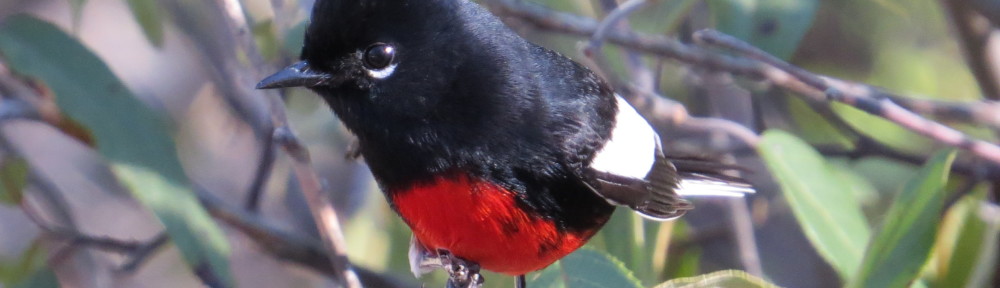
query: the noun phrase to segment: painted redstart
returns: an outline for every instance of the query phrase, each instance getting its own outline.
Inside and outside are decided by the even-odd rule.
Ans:
[[[319,0],[315,3],[301,56],[303,60],[261,81],[257,88],[308,87],[321,96],[359,141],[359,150],[392,207],[414,231],[411,259],[415,274],[426,272],[428,267],[449,266],[455,286],[478,286],[481,280],[476,267],[517,276],[543,268],[581,246],[606,223],[616,206],[626,206],[648,218],[660,220],[674,219],[693,207],[679,196],[698,195],[741,195],[753,190],[743,182],[724,175],[699,161],[670,162],[663,154],[657,134],[635,109],[613,92],[605,82],[588,69],[559,54],[524,40],[481,6],[466,0]]]

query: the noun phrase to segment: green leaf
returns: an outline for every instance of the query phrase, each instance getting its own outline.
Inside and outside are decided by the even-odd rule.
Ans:
[[[849,287],[905,287],[917,278],[920,269],[926,262],[934,243],[937,226],[944,205],[945,187],[950,169],[956,153],[952,151],[944,151],[936,154],[924,165],[915,178],[908,182],[900,195],[896,198],[886,214],[881,227],[867,250],[861,269]]]
[[[145,37],[152,45],[159,48],[163,46],[164,36],[163,20],[160,14],[161,9],[157,4],[155,0],[127,0],[127,3],[135,19],[142,29]]]
[[[225,236],[198,201],[177,157],[175,145],[164,119],[136,98],[98,57],[77,41],[49,23],[27,16],[20,15],[7,18],[0,30],[0,53],[13,71],[42,81],[51,88],[62,111],[89,129],[95,137],[97,150],[110,161],[114,172],[140,202],[154,213],[165,227],[171,239],[191,267],[206,279],[218,280],[220,286],[233,287],[227,260],[229,249]]]
[[[852,187],[837,177],[819,153],[802,140],[786,132],[778,130],[769,130],[763,134],[758,149],[766,165],[781,187],[784,195],[804,233],[823,258],[830,263],[843,279],[851,279],[861,261],[866,242],[869,237],[870,232],[858,202],[848,191]]]
[[[15,263],[8,264],[6,263],[0,263],[0,282],[9,286],[18,283],[25,282],[32,273],[43,268],[47,259],[47,253],[37,238],[19,257]]]
[[[698,276],[685,278],[674,279],[661,284],[654,288],[726,288],[730,287],[735,288],[752,288],[779,287],[775,285],[757,277],[749,274],[743,271],[735,270],[724,270]]]
[[[54,271],[48,268],[43,268],[38,270],[25,280],[24,281],[11,286],[11,288],[56,288],[60,287],[60,285]]]
[[[782,97],[786,105],[786,108],[796,128],[795,132],[808,142],[817,145],[832,145],[835,147],[842,147],[846,149],[853,149],[855,145],[853,140],[848,137],[814,109],[805,101],[798,97]]]
[[[598,235],[604,242],[605,245],[600,249],[616,259],[628,265],[636,275],[642,275],[642,272],[636,270],[642,270],[651,266],[649,255],[642,255],[642,248],[653,245],[646,245],[640,242],[644,240],[645,235],[641,235],[644,229],[641,217],[627,209],[617,209],[608,222],[601,230]]]
[[[0,204],[17,205],[22,202],[23,194],[23,190],[27,184],[29,169],[27,162],[23,159],[19,158],[10,158],[0,164]]]
[[[987,191],[983,190],[974,194],[966,195],[949,210],[937,235],[938,239],[935,246],[936,268],[936,274],[933,278],[933,287],[986,287],[985,283],[991,280],[992,273],[976,273],[980,271],[991,271],[997,256],[998,238],[1000,234],[1000,222],[996,221],[991,223],[982,217],[983,212],[997,207],[985,202]]]
[[[844,190],[845,194],[852,196],[862,207],[876,203],[879,197],[877,188],[876,188],[865,178],[853,171],[847,165],[842,165],[832,164],[831,166],[834,178],[836,177],[845,183],[850,189]]]
[[[922,154],[929,150],[934,144],[931,140],[896,124],[881,117],[875,116],[845,104],[837,103],[833,103],[831,107],[835,113],[849,125],[860,133],[888,146],[906,152]]]
[[[720,31],[744,40],[782,59],[789,59],[796,50],[800,41],[811,26],[818,6],[818,0],[716,0],[707,1],[715,28]]]
[[[677,1],[649,1],[644,8],[636,12],[629,20],[634,30],[641,32],[656,34],[672,33],[676,32],[677,28],[683,23],[694,7],[701,1],[695,0],[679,0]]]
[[[623,264],[609,255],[587,248],[578,250],[538,273],[528,281],[528,287],[537,288],[584,288],[588,287],[599,288],[607,287],[626,288],[631,287],[638,288],[642,285]]]

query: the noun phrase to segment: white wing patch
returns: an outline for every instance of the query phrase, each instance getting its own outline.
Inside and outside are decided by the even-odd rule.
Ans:
[[[591,165],[592,169],[617,175],[639,179],[645,178],[651,169],[656,157],[659,144],[659,139],[656,133],[646,120],[624,99],[616,95],[618,110],[610,141],[597,154]]]

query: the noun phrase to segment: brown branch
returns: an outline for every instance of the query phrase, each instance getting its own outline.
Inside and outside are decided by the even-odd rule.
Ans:
[[[40,120],[33,117],[41,114],[39,110],[31,111],[27,110],[37,109],[32,100],[37,99],[31,89],[14,79],[9,74],[0,73],[0,101],[0,107],[17,107],[17,109],[3,111],[19,117],[0,117],[0,153],[24,157],[23,151],[13,140],[16,135],[10,134],[6,126],[11,125],[10,120]],[[66,231],[76,232],[78,225],[73,217],[71,206],[55,184],[48,179],[35,167],[29,165],[29,181],[37,194],[36,203],[28,203],[29,197],[25,197],[21,204],[22,210],[31,220],[37,223],[45,223],[35,207],[46,209],[47,215],[51,215],[56,223],[63,226]],[[75,257],[76,265],[63,267],[49,266],[54,269],[61,281],[71,282],[82,287],[96,287],[108,278],[106,274],[94,269],[96,263],[91,254],[86,254]],[[57,252],[54,256],[59,257]]]
[[[731,229],[737,248],[739,258],[746,271],[751,274],[759,276],[764,276],[763,270],[754,231],[753,218],[746,198],[733,198],[727,200],[730,221],[731,225]]]
[[[228,26],[232,36],[237,39],[235,49],[242,51],[249,59],[252,73],[239,73],[247,69],[239,69],[235,71],[230,71],[231,76],[243,76],[238,78],[250,78],[249,83],[257,82],[256,76],[265,71],[273,70],[263,58],[258,49],[249,24],[243,12],[242,2],[236,0],[217,0],[216,3],[222,7],[225,12]],[[273,127],[266,121],[255,121],[256,119],[248,118],[247,122],[254,126],[254,130],[261,138],[260,162],[254,174],[254,178],[248,191],[245,206],[249,211],[258,211],[265,189],[266,184],[271,175],[276,158],[273,135]],[[247,86],[247,79],[241,79],[241,94],[231,96],[240,96],[248,98],[260,97],[256,94],[264,94],[277,93],[274,91],[246,91],[245,89],[254,86]],[[244,99],[245,102],[258,102],[248,99]],[[238,101],[229,101],[233,103]]]
[[[995,100],[1000,100],[1000,53],[1000,37],[994,35],[997,30],[983,14],[974,7],[974,0],[941,0],[942,4],[949,14],[951,21],[957,30],[966,61],[976,79],[985,98]]]
[[[157,252],[168,243],[169,237],[165,232],[161,232],[161,233],[149,241],[142,244],[129,254],[129,260],[120,266],[119,270],[126,273],[133,273]]]
[[[811,97],[825,96],[827,100],[844,103],[873,115],[881,117],[919,134],[947,145],[968,151],[984,159],[1000,164],[1000,147],[988,142],[972,138],[957,130],[934,121],[922,117],[898,105],[890,99],[900,97],[867,85],[814,74],[789,64],[743,41],[713,30],[705,30],[695,33],[695,39],[702,43],[732,50],[746,57],[759,61],[759,68],[752,74],[761,74],[771,82],[784,88]]]
[[[300,186],[313,216],[316,221],[319,231],[327,247],[334,255],[330,258],[333,268],[339,272],[335,276],[346,288],[360,288],[361,286],[356,274],[352,270],[347,254],[346,242],[343,236],[338,217],[328,198],[324,197],[323,188],[317,175],[312,166],[308,151],[299,141],[287,126],[279,125],[275,132],[275,139],[281,146],[294,160],[293,169],[298,179]],[[284,109],[284,106],[280,104],[273,109]]]
[[[294,159],[294,170],[324,243],[337,256],[330,258],[332,266],[337,272],[334,278],[342,285],[349,288],[361,287],[356,274],[352,270],[346,255],[347,249],[335,210],[324,195],[317,174],[313,169],[306,150],[293,135],[288,127],[284,111],[284,106],[276,92],[253,90],[254,85],[266,71],[271,71],[257,49],[251,30],[243,13],[242,3],[236,0],[216,0],[207,5],[217,17],[209,17],[198,20],[207,21],[223,21],[219,27],[224,27],[214,35],[227,38],[230,42],[216,40],[205,36],[207,32],[200,31],[201,27],[188,27],[188,33],[202,36],[200,38],[210,50],[206,53],[219,57],[213,62],[221,82],[226,85],[227,98],[233,105],[266,141],[274,141],[282,146]],[[246,206],[251,209],[256,208],[268,173],[260,171],[268,170],[273,163],[272,150],[269,142],[265,147],[258,172]],[[193,2],[174,0],[179,2],[174,4],[175,9],[191,10]],[[250,63],[237,59],[234,55],[244,55]],[[254,105],[262,102],[266,101],[266,108]],[[200,15],[205,16],[203,11],[189,11]]]
[[[222,95],[229,108],[252,128],[261,143],[259,154],[259,162],[248,190],[245,206],[253,211],[257,209],[276,157],[272,139],[274,127],[272,123],[264,95],[277,95],[276,91],[260,91],[252,89],[265,71],[273,71],[260,55],[240,2],[232,0],[199,1],[187,0],[170,0],[157,2],[170,12],[169,15],[178,28],[193,40],[204,61],[213,81],[220,89]]]
[[[617,8],[612,8],[608,18],[603,22],[594,26],[596,30],[590,41],[588,46],[584,48],[584,55],[593,62],[588,65],[598,73],[604,75],[617,92],[643,115],[652,124],[657,127],[678,127],[684,129],[704,131],[718,131],[737,139],[741,145],[730,145],[726,147],[716,147],[718,151],[732,151],[748,147],[755,147],[760,137],[747,127],[740,124],[726,119],[694,117],[690,116],[685,106],[680,103],[660,95],[656,91],[655,81],[651,81],[647,84],[637,83],[628,83],[609,74],[610,69],[605,56],[600,50],[607,37],[613,34],[610,27],[615,26],[615,22],[624,20],[629,14],[644,6],[645,0],[632,0]],[[632,75],[653,75],[641,61],[629,62]],[[625,24],[623,31],[630,31]],[[629,55],[634,59],[638,55]],[[550,11],[549,13],[558,14]]]
[[[221,220],[242,233],[257,244],[263,250],[279,258],[308,268],[314,271],[334,278],[342,277],[342,272],[332,265],[337,261],[333,258],[343,258],[342,261],[347,261],[346,256],[336,256],[317,239],[291,233],[269,224],[258,215],[244,211],[226,203],[211,193],[199,188],[197,192],[199,199],[213,217]],[[362,269],[356,269],[361,282],[369,287],[408,287],[412,286],[392,278],[387,277]]]
[[[738,251],[738,256],[745,270],[754,275],[763,276],[763,270],[759,255],[750,213],[745,199],[729,199],[731,229]],[[650,0],[629,0],[618,6],[616,1],[602,1],[603,8],[607,10],[608,14],[593,33],[584,54],[593,59],[600,64],[606,63],[601,49],[606,38],[611,31],[624,32],[631,31],[626,20],[630,15],[649,4]],[[741,124],[728,120],[719,118],[705,118],[689,117],[676,124],[690,128],[702,128],[706,131],[714,131],[723,132],[735,136],[748,146],[755,146],[758,141],[759,136]],[[653,84],[652,79],[646,79],[653,76],[648,67],[641,62],[639,55],[632,51],[627,51],[627,55],[633,77],[640,76],[639,82],[646,82],[637,84],[643,92],[651,93],[657,89]],[[608,67],[604,64],[599,66]]]
[[[619,6],[616,0],[601,0],[600,3],[602,8],[608,13],[595,32],[591,37],[590,42],[584,49],[584,54],[591,58],[599,56],[603,58],[603,53],[599,53],[603,47],[604,39],[608,31],[630,31],[631,27],[627,19],[628,17],[639,9],[647,6],[650,1],[661,1],[659,0],[629,0]],[[642,61],[642,55],[633,51],[624,51],[624,62],[629,74],[630,82],[640,89],[645,92],[651,92],[658,91],[655,79],[656,74]]]
[[[788,64],[744,42],[714,31],[700,31],[695,38],[703,43],[733,50],[745,57],[734,57],[710,52],[663,37],[647,35],[631,32],[612,32],[607,35],[607,41],[631,49],[672,59],[712,70],[724,71],[758,80],[765,79],[785,89],[815,100],[840,102],[891,121],[901,126],[944,144],[966,150],[979,157],[1000,164],[1000,146],[972,138],[954,129],[922,117],[896,104],[888,98],[892,95],[865,85],[817,75]],[[496,13],[505,17],[510,21],[517,21],[545,30],[584,37],[588,37],[596,31],[599,24],[591,19],[566,13],[556,12],[534,5],[512,0],[485,0],[486,4]]]
[[[951,121],[968,123],[980,125],[996,130],[1000,131],[1000,101],[949,102],[951,101],[932,100],[898,97],[891,95],[887,95],[887,97],[907,109],[914,112],[930,116],[943,121]]]

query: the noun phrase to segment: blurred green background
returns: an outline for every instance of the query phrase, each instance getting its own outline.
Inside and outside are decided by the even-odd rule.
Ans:
[[[296,60],[312,0],[0,0],[0,115],[0,181],[0,287],[199,287],[211,282],[223,287],[336,287],[327,275],[305,266],[283,261],[259,245],[260,237],[247,235],[198,203],[197,193],[211,194],[234,210],[243,208],[267,155],[271,116],[266,98],[280,95],[251,90],[256,80]],[[530,287],[841,287],[997,287],[998,207],[997,165],[957,152],[882,119],[841,104],[813,103],[760,81],[745,79],[668,59],[635,54],[607,44],[610,77],[634,83],[646,80],[663,96],[682,102],[693,115],[730,119],[763,135],[756,149],[724,149],[732,139],[682,125],[658,125],[669,151],[689,155],[727,155],[752,172],[744,174],[759,192],[742,200],[713,199],[694,201],[698,208],[680,220],[664,223],[647,221],[623,208],[585,248],[541,272],[528,275]],[[985,95],[963,59],[963,46],[944,3],[957,0],[666,0],[652,1],[628,19],[631,30],[690,42],[692,32],[709,27],[738,37],[809,71],[880,87],[910,97],[951,102],[983,101],[999,95]],[[320,99],[302,88],[282,92],[291,126],[304,142],[342,220],[351,260],[364,271],[367,286],[444,287],[445,274],[439,271],[418,280],[411,275],[407,258],[410,231],[387,205],[363,163],[344,157],[352,138]],[[308,240],[319,237],[286,155],[278,152],[255,213],[259,222]],[[71,235],[90,235],[134,242],[148,242],[165,229],[172,241],[134,269],[122,269],[135,255],[121,249],[103,249]],[[520,25],[513,28],[528,39],[584,62],[582,39]],[[591,0],[529,0],[559,11],[602,19],[615,1]],[[940,119],[972,136],[997,143],[997,128]],[[512,287],[512,277],[487,273],[487,287]],[[752,242],[734,231],[739,219],[752,223]],[[649,66],[655,77],[645,80],[627,67]],[[17,115],[23,105],[35,113]]]

